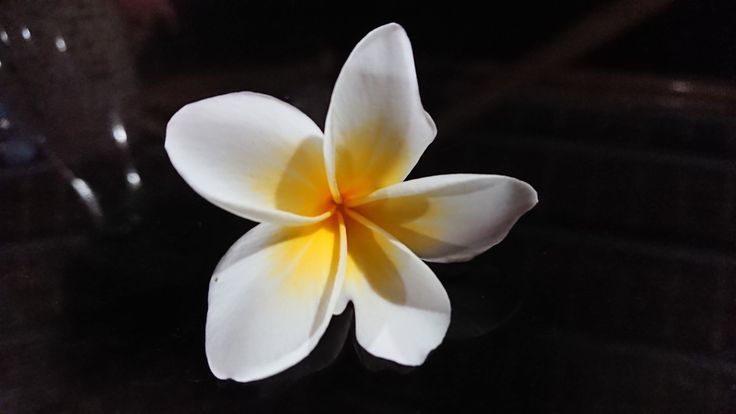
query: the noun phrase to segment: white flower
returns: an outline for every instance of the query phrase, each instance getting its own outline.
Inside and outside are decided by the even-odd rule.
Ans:
[[[437,133],[435,125],[421,105],[410,41],[398,24],[389,24],[373,30],[355,48],[339,74],[332,96],[324,132],[301,111],[273,97],[250,92],[227,94],[186,105],[174,115],[167,126],[166,149],[175,168],[194,190],[217,206],[242,217],[262,222],[237,241],[220,261],[210,283],[206,336],[206,353],[211,370],[218,378],[250,381],[264,378],[289,368],[307,356],[322,336],[332,315],[342,313],[349,300],[354,303],[357,341],[371,354],[406,365],[421,365],[429,352],[441,343],[450,322],[450,302],[442,285],[422,259],[436,263],[467,260],[501,241],[520,216],[535,205],[538,197],[530,185],[512,178],[494,175],[453,174],[403,181]]]

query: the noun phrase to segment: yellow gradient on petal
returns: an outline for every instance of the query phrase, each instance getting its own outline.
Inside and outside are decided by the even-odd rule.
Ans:
[[[353,210],[377,225],[414,251],[427,251],[438,245],[439,240],[443,233],[440,219],[447,216],[449,212],[443,213],[438,203],[430,203],[426,197],[418,196],[408,196],[404,197],[391,197],[352,207]]]
[[[394,131],[382,121],[368,123],[363,127],[343,132],[342,139],[336,141],[335,172],[338,186],[344,201],[368,194],[380,188],[402,181],[408,172],[408,150],[400,134]]]
[[[355,289],[370,289],[388,301],[399,304],[406,302],[406,290],[399,272],[398,259],[395,255],[396,249],[387,238],[358,221],[349,214],[345,214],[348,256],[346,266],[345,283],[350,285]]]
[[[291,154],[286,165],[273,165],[269,166],[272,171],[257,178],[248,181],[253,183],[250,188],[260,194],[266,199],[270,200],[277,209],[306,216],[317,216],[329,210],[332,204],[332,197],[328,186],[323,158],[323,146],[321,138],[313,137],[304,140]]]
[[[325,292],[325,288],[334,282],[337,272],[340,253],[339,218],[335,215],[315,225],[285,228],[283,235],[269,251],[270,259],[272,263],[271,276],[283,278],[282,286],[288,295],[304,298],[320,296]]]

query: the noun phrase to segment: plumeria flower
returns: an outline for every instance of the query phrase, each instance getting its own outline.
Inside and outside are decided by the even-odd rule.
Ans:
[[[417,366],[442,342],[450,321],[450,301],[441,283],[423,260],[434,262],[466,261],[501,241],[520,216],[537,204],[537,195],[531,186],[513,178],[495,175],[453,174],[403,181],[436,135],[436,126],[421,104],[410,42],[404,30],[395,23],[375,29],[356,45],[339,75],[332,95],[324,132],[301,111],[275,98],[251,92],[226,94],[186,105],[173,116],[167,127],[166,148],[174,168],[195,191],[218,207],[260,223],[237,241],[219,262],[210,283],[205,343],[208,363],[215,377],[245,382],[265,378],[293,366],[308,355],[324,333],[332,315],[341,314],[349,301],[354,305],[357,342],[371,354],[405,365]]]

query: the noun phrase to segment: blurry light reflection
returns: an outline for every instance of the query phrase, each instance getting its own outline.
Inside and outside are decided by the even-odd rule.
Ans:
[[[127,144],[127,133],[123,125],[119,122],[115,122],[112,127],[112,134],[116,142],[122,145]]]
[[[670,86],[673,91],[680,93],[686,93],[691,91],[692,89],[691,85],[687,82],[683,81],[673,81]]]
[[[32,35],[31,32],[27,26],[23,26],[21,29],[21,35],[23,39],[27,41],[31,39]]]
[[[126,176],[127,181],[132,189],[136,189],[140,187],[141,185],[141,178],[137,171],[131,168],[127,173]]]
[[[70,183],[79,196],[95,219],[98,219],[102,217],[102,211],[98,202],[97,198],[87,182],[80,178],[74,177]]]
[[[4,30],[0,30],[0,42],[1,40],[4,44],[9,45],[9,38],[8,33]]]
[[[67,46],[63,37],[59,36],[57,36],[55,40],[55,45],[58,51],[61,52],[66,52],[67,50]]]

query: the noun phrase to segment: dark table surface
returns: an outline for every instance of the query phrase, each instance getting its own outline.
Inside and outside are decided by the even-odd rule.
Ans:
[[[452,17],[453,40],[431,29],[439,17],[414,16],[409,9],[371,10],[353,26],[343,21],[334,31],[289,25],[306,7],[290,3],[269,11],[275,22],[252,22],[258,29],[240,27],[233,13],[248,13],[245,6],[208,6],[195,2],[71,2],[0,2],[0,237],[0,413],[275,412],[391,412],[736,413],[736,91],[733,48],[703,47],[699,65],[679,55],[699,51],[699,40],[731,38],[716,10],[698,9],[716,28],[679,26],[696,6],[646,3],[624,9],[569,5],[529,33],[512,36],[506,49],[479,41],[454,50],[451,42],[499,34],[491,29],[460,24],[472,14]],[[538,189],[540,204],[519,222],[504,242],[468,263],[430,265],[447,289],[454,308],[448,336],[421,367],[406,368],[370,356],[355,343],[351,309],[333,321],[316,350],[304,362],[272,378],[248,384],[217,380],[209,371],[203,350],[208,280],[221,255],[254,224],[216,208],[195,194],[172,169],[162,145],[167,118],[186,102],[231,91],[254,90],[287,100],[322,124],[335,76],[352,45],[373,26],[401,18],[414,42],[423,100],[440,131],[411,177],[460,172],[503,174],[523,179]],[[564,35],[605,26],[608,38],[586,45]],[[681,29],[705,35],[675,48]],[[523,10],[504,10],[514,18],[528,17]],[[553,37],[548,43],[531,41],[536,37]],[[642,44],[656,51],[650,60]]]

